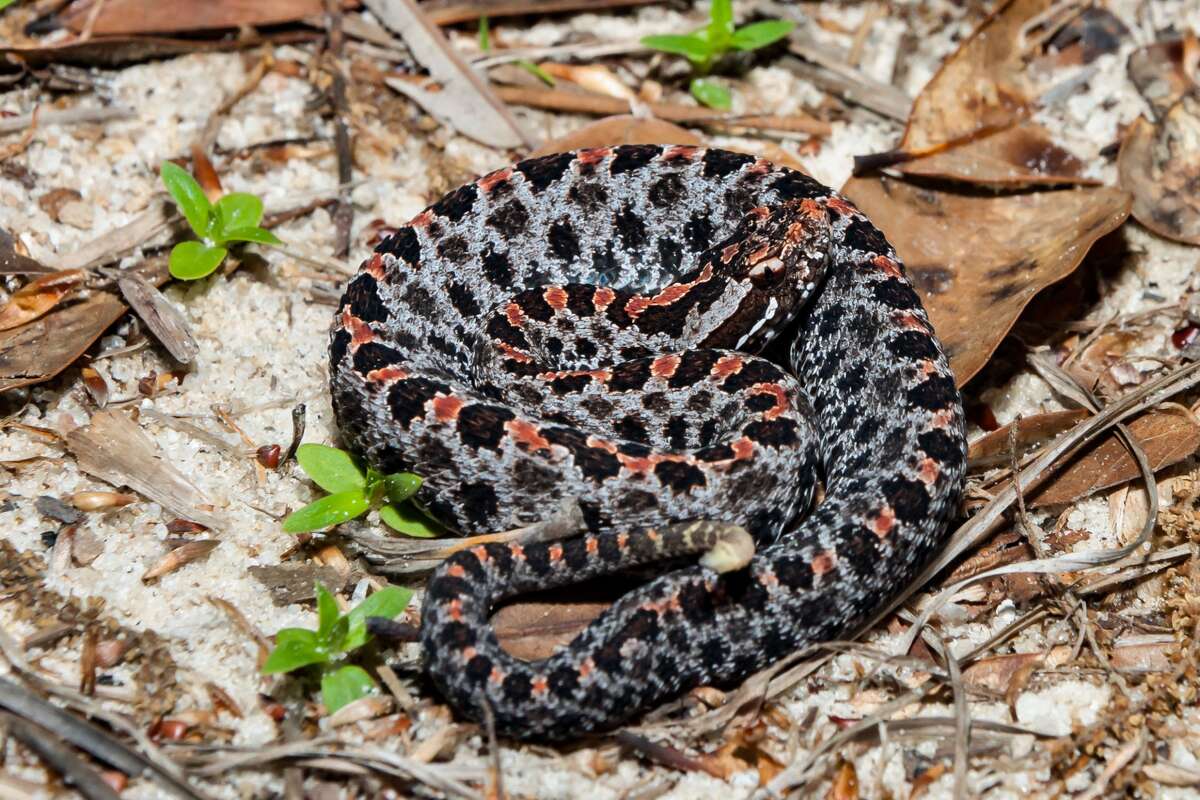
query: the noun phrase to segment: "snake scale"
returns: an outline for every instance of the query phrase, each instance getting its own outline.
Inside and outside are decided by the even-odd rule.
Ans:
[[[331,389],[336,416],[346,442],[382,472],[412,471],[425,477],[416,500],[430,515],[462,534],[499,531],[545,519],[573,497],[582,509],[586,533],[557,543],[479,545],[453,555],[433,573],[423,600],[420,635],[426,671],[450,703],[477,721],[490,710],[499,733],[521,738],[566,739],[611,727],[700,683],[728,684],[798,648],[839,636],[863,623],[909,581],[939,547],[960,495],[966,461],[962,403],[941,347],[897,256],[880,231],[848,201],[807,176],[754,157],[717,149],[631,145],[544,156],[498,170],[451,192],[383,242],[347,286],[330,334]],[[570,643],[543,661],[524,662],[503,651],[488,620],[495,603],[513,595],[604,576],[670,557],[667,570],[625,595]],[[678,555],[720,545],[722,527],[695,520],[734,523],[752,535],[758,550],[745,568],[723,568]],[[756,354],[778,342],[776,361]],[[819,482],[825,497],[810,509]]]

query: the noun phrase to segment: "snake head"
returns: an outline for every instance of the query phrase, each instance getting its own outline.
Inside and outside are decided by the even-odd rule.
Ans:
[[[742,220],[736,232],[722,248],[720,258],[734,279],[746,279],[757,289],[768,291],[785,290],[789,286],[803,295],[807,295],[823,275],[829,249],[830,235],[828,216],[822,204],[810,199],[793,199],[774,206],[761,206],[751,209]]]

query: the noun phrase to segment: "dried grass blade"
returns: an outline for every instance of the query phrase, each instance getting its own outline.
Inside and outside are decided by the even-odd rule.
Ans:
[[[442,84],[442,91],[434,93],[389,79],[387,84],[405,93],[428,110],[436,110],[455,130],[486,145],[505,148],[522,147],[532,149],[537,143],[529,134],[525,133],[507,108],[456,51],[441,32],[412,0],[365,0],[365,4],[378,19],[404,39],[415,59],[429,70],[432,78]]]

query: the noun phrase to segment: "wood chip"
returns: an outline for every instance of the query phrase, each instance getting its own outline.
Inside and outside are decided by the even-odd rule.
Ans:
[[[225,522],[214,512],[211,500],[165,460],[153,442],[127,414],[114,410],[104,410],[93,415],[89,424],[73,431],[67,435],[67,444],[76,457],[82,471],[118,487],[126,485],[153,501],[183,517],[200,523],[211,529],[221,529]]]
[[[181,363],[190,364],[199,352],[199,347],[195,340],[185,317],[150,281],[137,272],[124,272],[118,282],[118,286],[124,298],[174,358]]]

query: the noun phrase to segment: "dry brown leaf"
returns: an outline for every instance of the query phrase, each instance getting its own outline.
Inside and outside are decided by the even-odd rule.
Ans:
[[[1027,68],[1030,40],[1023,32],[1028,23],[1052,5],[1052,0],[1008,0],[1001,4],[942,65],[914,102],[901,146],[904,151],[919,153],[951,142],[964,141],[985,132],[1006,129],[1027,115],[1031,98],[1037,94],[1037,87]]]
[[[557,647],[567,644],[608,607],[608,602],[538,602],[530,601],[513,603],[502,608],[494,615],[492,622],[497,638],[504,649],[517,658],[529,661],[544,659],[552,655]]]
[[[275,606],[283,607],[296,603],[311,600],[315,597],[315,583],[320,582],[335,593],[345,587],[348,576],[342,575],[336,567],[319,565],[311,563],[285,562],[275,565],[250,566],[248,571],[269,593]]]
[[[142,575],[141,580],[146,583],[154,580],[166,574],[173,572],[190,563],[206,556],[219,544],[218,540],[210,539],[189,542],[173,549],[151,567]]]
[[[932,765],[927,769],[915,776],[912,782],[912,789],[908,800],[918,800],[928,789],[935,782],[946,773],[949,767],[947,763],[943,761]]]
[[[1190,244],[1200,244],[1200,193],[1195,189],[1200,183],[1200,95],[1186,94],[1167,111],[1157,126],[1141,117],[1131,126],[1122,144],[1118,161],[1121,186],[1133,193],[1134,199],[1132,213],[1139,222],[1160,236]]]
[[[59,187],[50,190],[38,198],[38,206],[48,215],[57,222],[61,221],[60,215],[64,206],[68,203],[82,201],[82,196],[78,190],[64,187]]]
[[[81,270],[64,270],[51,274],[42,276],[30,282],[11,295],[8,303],[0,311],[0,331],[9,330],[30,322],[46,314],[83,283],[84,275]]]
[[[1189,32],[1183,38],[1157,42],[1141,48],[1131,54],[1127,63],[1129,77],[1145,100],[1152,106],[1155,119],[1162,119],[1171,107],[1196,85],[1196,70],[1200,60],[1200,41],[1194,33]]]
[[[168,463],[154,443],[127,414],[113,409],[95,413],[88,424],[72,431],[66,437],[67,444],[75,455],[81,470],[117,487],[127,485],[146,497],[181,516],[200,523],[211,529],[223,528],[224,521],[212,511],[212,503],[204,493],[192,484],[173,466]]]
[[[842,761],[838,768],[826,797],[826,800],[859,800],[859,788],[856,770],[852,761]]]
[[[1098,185],[1100,181],[1080,176],[1085,165],[1078,158],[1053,142],[1048,131],[1033,122],[1022,122],[998,132],[902,164],[898,168],[906,174],[965,181],[988,185],[1086,184]]]
[[[1128,214],[1130,202],[1127,193],[1106,186],[1044,192],[988,196],[922,187],[886,176],[850,179],[842,191],[880,227],[901,256],[949,357],[959,386],[978,373],[1028,302],[1042,289],[1072,273],[1096,240],[1118,227]]]
[[[1085,450],[1058,474],[1028,497],[1027,501],[1033,506],[1044,506],[1068,503],[1136,478],[1140,473],[1135,461],[1115,435],[1109,435]],[[1155,471],[1179,462],[1195,453],[1200,446],[1200,427],[1191,416],[1178,412],[1161,411],[1145,414],[1128,425],[1133,437],[1143,449],[1151,466]]]
[[[1029,63],[1044,52],[1049,42],[1071,36],[1071,21],[1046,12],[1054,5],[1053,0],[1011,0],[1002,3],[944,63],[915,100],[899,150],[917,158],[897,165],[897,169],[908,174],[943,177],[987,184],[1095,183],[1080,177],[1082,165],[1075,157],[1052,142],[1048,131],[1027,119],[1034,100],[1048,84],[1052,70],[1032,70]]]
[[[1000,693],[1006,692],[1019,672],[1030,665],[1051,668],[1060,666],[1070,659],[1071,647],[1060,646],[1045,652],[1022,653],[1001,655],[984,658],[968,666],[962,673],[964,684],[970,687]]]
[[[200,185],[209,201],[215,204],[224,193],[220,178],[214,166],[201,147],[194,144],[191,148],[193,176]],[[260,61],[260,65],[264,63]]]
[[[99,291],[87,300],[53,312],[31,323],[9,331],[0,332],[0,392],[21,386],[43,382],[53,377],[70,365],[114,322],[126,311],[125,305],[112,295]]]
[[[102,0],[104,4],[91,28],[93,36],[121,34],[178,32],[234,28],[291,22],[324,14],[323,0],[207,0],[203,3],[192,0]],[[84,0],[74,3],[60,15],[62,23],[78,33],[84,29],[96,0]],[[358,8],[360,3],[349,0],[342,5],[347,8]]]
[[[1055,437],[1089,415],[1087,411],[1081,409],[1038,414],[1014,421],[971,442],[968,451],[968,459],[973,469],[1007,463],[1010,458],[1010,430],[1016,428],[1015,441],[1018,458],[1026,449]]]
[[[1165,641],[1118,645],[1113,647],[1109,655],[1109,660],[1113,667],[1119,670],[1142,673],[1149,672],[1170,672],[1177,666],[1178,644],[1169,638]]]
[[[716,752],[702,755],[697,759],[704,771],[725,780],[740,772],[753,769],[758,773],[759,787],[764,786],[783,770],[783,765],[760,746],[766,732],[764,724],[760,724],[738,729],[732,735]]]
[[[662,120],[637,118],[631,115],[617,115],[599,119],[550,142],[545,143],[529,155],[533,157],[580,149],[628,144],[676,144],[700,146],[704,143],[699,137],[684,128]]]

